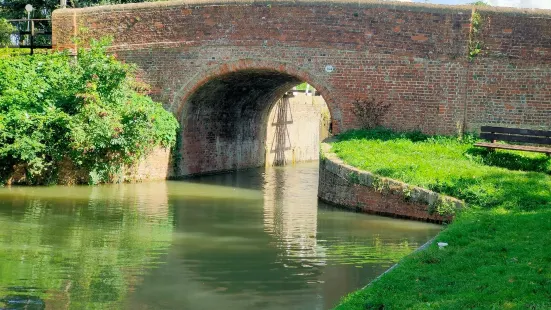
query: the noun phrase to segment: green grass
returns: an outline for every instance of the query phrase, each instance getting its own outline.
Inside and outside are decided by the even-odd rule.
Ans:
[[[365,170],[444,193],[465,200],[470,207],[456,216],[456,220],[445,229],[428,249],[406,257],[399,266],[365,289],[345,297],[337,309],[551,309],[551,161],[544,155],[526,152],[488,151],[473,147],[475,139],[469,135],[461,141],[454,137],[426,136],[419,133],[396,133],[384,129],[352,131],[338,136],[338,141],[333,143],[333,151],[347,163]],[[435,242],[448,242],[450,246],[439,250]]]
[[[30,49],[28,48],[1,48],[0,46],[0,58],[10,57],[11,56],[30,55]],[[47,53],[51,51],[50,49],[35,49],[34,52],[36,54],[42,54]]]
[[[305,82],[300,84],[295,87],[297,91],[298,90],[302,90],[302,91],[306,90],[308,84]],[[309,91],[315,91],[315,87],[314,89],[310,84]]]

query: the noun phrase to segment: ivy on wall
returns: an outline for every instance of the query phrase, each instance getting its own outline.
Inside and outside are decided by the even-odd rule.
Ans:
[[[473,11],[471,19],[471,30],[469,42],[469,59],[472,60],[481,53],[482,49],[482,43],[480,39],[480,32],[482,24],[482,17],[478,11]]]

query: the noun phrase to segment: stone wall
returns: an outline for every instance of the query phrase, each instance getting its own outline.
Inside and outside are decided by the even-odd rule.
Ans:
[[[129,168],[126,176],[128,180],[133,181],[160,180],[165,180],[173,175],[173,165],[170,148],[157,147],[144,159],[134,168]]]
[[[481,125],[501,125],[551,130],[551,12],[544,10],[515,10],[495,8],[479,8],[483,22],[477,39],[482,42],[483,50],[473,61],[468,59],[473,7],[380,2],[368,0],[356,1],[331,0],[327,1],[269,2],[243,0],[225,1],[193,1],[175,1],[57,10],[53,13],[53,45],[58,49],[75,48],[72,38],[76,35],[85,46],[90,39],[110,35],[114,37],[112,50],[120,59],[137,64],[144,80],[152,85],[152,96],[177,115],[181,123],[182,139],[176,175],[181,176],[237,169],[264,165],[267,116],[273,103],[294,85],[306,81],[322,94],[331,112],[333,133],[359,127],[351,105],[355,99],[373,95],[393,105],[383,120],[383,125],[398,130],[420,130],[428,133],[451,134],[464,130],[477,131]]]
[[[441,215],[437,212],[443,206],[452,211],[465,207],[465,203],[455,198],[439,194],[419,187],[413,186],[391,179],[378,176],[367,171],[363,171],[346,164],[330,151],[330,144],[322,143],[322,157],[320,163],[318,196],[323,201],[349,209],[357,211],[395,217],[406,218],[434,222],[450,221],[453,217],[453,212],[446,212]]]
[[[320,140],[328,135],[328,129],[324,121],[324,117],[329,115],[325,102],[321,96],[316,96],[308,95],[303,92],[290,92],[289,95],[277,101],[270,113],[267,126],[266,155],[266,166],[293,164],[297,162],[311,161],[319,159],[319,152]]]
[[[125,168],[123,178],[114,180],[112,182],[138,182],[154,180],[164,180],[170,177],[173,173],[173,167],[170,150],[162,147],[157,147],[147,156],[139,162],[136,166]],[[89,172],[84,169],[78,169],[69,159],[61,161],[58,165],[57,184],[66,185],[85,184],[89,182]],[[26,176],[26,167],[22,165],[14,167],[14,171],[7,181],[7,185],[27,185],[29,182]]]

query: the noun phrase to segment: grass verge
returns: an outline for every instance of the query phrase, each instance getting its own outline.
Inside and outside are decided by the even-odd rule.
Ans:
[[[348,164],[385,176],[423,187],[465,200],[469,205],[468,209],[457,215],[456,220],[445,229],[428,249],[406,257],[399,266],[366,288],[346,296],[336,309],[551,309],[551,204],[551,162],[546,156],[533,153],[501,151],[491,152],[473,147],[474,137],[468,136],[460,140],[454,137],[428,136],[418,133],[397,133],[383,129],[353,131],[340,135],[332,145],[332,150]],[[449,247],[440,250],[435,242],[449,242]]]

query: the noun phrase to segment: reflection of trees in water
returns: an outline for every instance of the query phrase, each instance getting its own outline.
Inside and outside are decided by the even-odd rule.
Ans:
[[[208,303],[224,309],[243,309],[258,304],[261,309],[286,309],[282,304],[294,304],[299,309],[310,309],[332,294],[336,300],[357,287],[353,278],[370,279],[370,270],[346,266],[348,256],[359,264],[362,258],[378,252],[393,260],[398,252],[402,253],[413,243],[398,245],[390,254],[392,241],[384,238],[371,242],[368,231],[377,225],[362,218],[339,219],[344,213],[318,214],[316,198],[317,166],[298,166],[294,168],[269,168],[263,177],[262,171],[243,171],[234,175],[205,177],[202,181],[209,184],[232,185],[227,187],[186,187],[179,182],[72,188],[46,188],[43,194],[39,188],[25,188],[20,194],[6,195],[6,189],[0,189],[0,298],[18,295],[32,296],[45,300],[50,309],[78,308],[139,308],[144,304],[152,308],[168,307],[184,309],[197,309]],[[384,237],[394,220],[387,220],[376,230]],[[195,191],[211,191],[215,197],[197,196]],[[413,233],[407,230],[399,234],[400,240]],[[144,270],[153,265],[157,266],[143,278]],[[264,196],[258,191],[249,189],[265,187]],[[163,265],[155,264],[161,254]]]
[[[27,288],[25,294],[45,300],[48,307],[53,309],[80,308],[120,308],[128,291],[140,281],[140,276],[158,255],[169,246],[172,232],[172,220],[166,202],[166,195],[150,207],[142,205],[145,196],[136,193],[156,192],[158,198],[163,196],[159,187],[149,189],[144,185],[134,190],[106,186],[86,189],[88,193],[69,199],[60,197],[54,198],[29,197],[25,199],[20,196],[9,198],[2,197],[0,204],[0,297],[15,294],[13,287]],[[60,188],[61,191],[72,189]],[[12,208],[12,203],[19,206]]]

